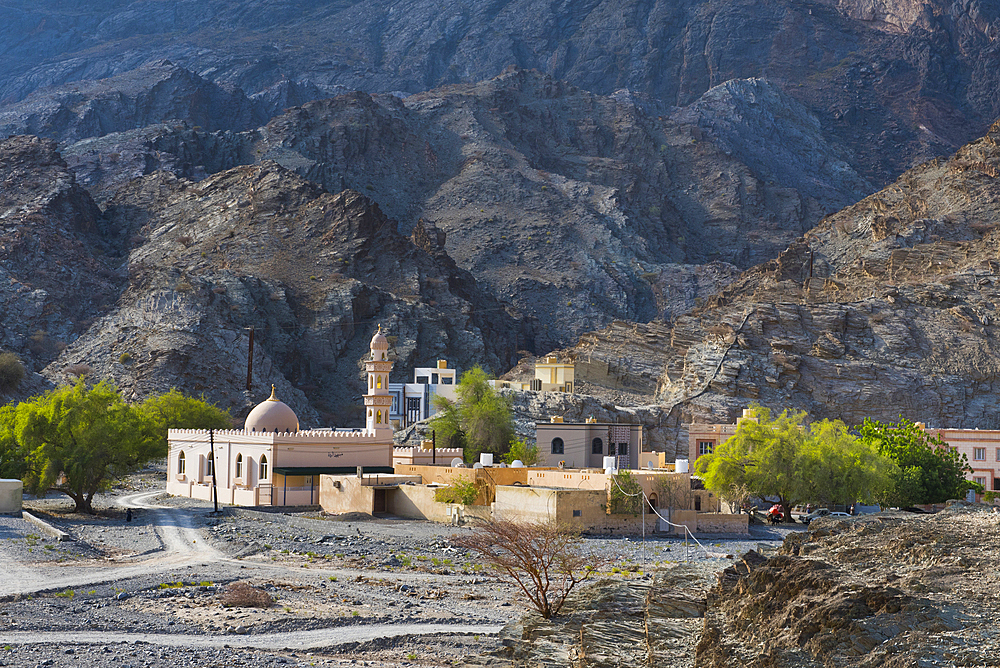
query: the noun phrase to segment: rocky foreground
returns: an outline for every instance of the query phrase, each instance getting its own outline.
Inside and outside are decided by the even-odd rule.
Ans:
[[[468,666],[655,666],[717,668],[984,666],[1000,666],[998,583],[996,544],[1000,529],[1000,515],[986,508],[957,505],[933,516],[886,513],[838,521],[825,519],[814,523],[809,530],[791,533],[777,552],[749,551],[715,576],[694,565],[680,564],[655,571],[651,580],[624,582],[603,581],[587,589],[558,621],[544,621],[530,616],[507,627],[501,637],[505,647],[494,655],[465,661]]]

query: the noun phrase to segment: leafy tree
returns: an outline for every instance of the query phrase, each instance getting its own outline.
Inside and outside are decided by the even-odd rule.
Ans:
[[[479,554],[486,562],[519,588],[531,606],[545,619],[556,616],[574,587],[587,579],[600,565],[594,558],[581,552],[578,532],[556,523],[491,519],[485,521],[473,534],[452,539],[453,544]]]
[[[861,440],[869,444],[896,464],[897,468],[893,473],[892,481],[886,501],[890,505],[906,507],[921,503],[941,503],[950,499],[963,497],[968,489],[974,489],[976,484],[966,479],[965,474],[971,471],[964,454],[952,450],[940,437],[930,435],[910,420],[901,417],[898,423],[884,423],[868,418],[858,429]]]
[[[203,398],[196,398],[185,396],[174,387],[169,392],[147,398],[140,406],[141,413],[149,419],[155,427],[160,441],[159,445],[166,451],[168,430],[181,428],[190,429],[223,429],[232,427],[233,420],[229,413],[208,402]]]
[[[537,445],[533,444],[529,444],[525,441],[520,439],[513,439],[510,444],[510,448],[507,453],[502,455],[501,460],[509,465],[516,460],[520,460],[525,466],[532,466],[538,463],[541,459]]]
[[[77,511],[93,513],[92,500],[97,492],[108,489],[114,480],[141,467],[152,459],[165,456],[166,451],[154,425],[141,411],[125,403],[114,385],[105,381],[91,387],[82,378],[74,385],[61,387],[22,403],[1,415],[0,433],[13,434],[25,463],[24,481],[27,489],[36,494],[52,489],[65,493],[75,502]]]
[[[642,488],[634,475],[628,469],[622,469],[610,479],[608,511],[612,514],[627,514],[638,515],[643,504]]]
[[[868,501],[883,497],[890,486],[895,467],[867,443],[859,443],[842,422],[825,420],[806,426],[805,413],[785,410],[774,419],[768,409],[756,405],[757,420],[742,420],[735,435],[719,446],[715,453],[699,457],[695,463],[695,472],[703,478],[706,488],[725,498],[736,498],[748,493],[764,498],[777,498],[787,519],[792,506],[808,501],[846,504],[858,500]]]
[[[431,426],[440,436],[446,447],[463,447],[466,461],[476,461],[480,452],[492,452],[499,455],[505,452],[514,436],[511,399],[500,395],[489,385],[487,374],[477,366],[463,374],[456,387],[457,401],[453,402],[439,395],[435,397],[434,403],[439,412],[431,421]]]

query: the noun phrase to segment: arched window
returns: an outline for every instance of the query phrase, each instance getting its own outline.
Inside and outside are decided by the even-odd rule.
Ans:
[[[373,416],[373,412],[372,409],[369,409],[368,412],[368,416],[369,418]]]
[[[214,472],[213,461],[211,457],[206,457],[205,461],[206,463],[206,476],[213,476]]]
[[[235,478],[242,478],[243,470],[243,459],[242,454],[238,454],[235,463]]]
[[[386,353],[384,352],[381,353],[381,358],[382,360],[386,360]]]
[[[185,474],[186,464],[186,460],[184,451],[180,451],[178,458],[178,467],[177,474]]]
[[[603,454],[603,442],[601,438],[594,438],[592,442],[592,454],[596,454],[599,455]]]
[[[259,466],[259,479],[264,480],[268,478],[268,463],[266,455],[262,455],[260,459]]]
[[[648,499],[647,508],[647,514],[654,514],[657,507],[657,497],[655,493],[649,495]]]
[[[374,380],[373,376],[370,375],[369,378],[369,386],[370,390],[372,388],[374,384]]]
[[[564,443],[562,439],[557,437],[552,440],[551,445],[551,454],[564,454]]]
[[[382,420],[382,412],[380,409],[376,414],[376,422],[377,424],[381,424]]]
[[[378,377],[377,375],[376,385],[376,389],[381,389],[382,387],[382,378],[380,374]]]

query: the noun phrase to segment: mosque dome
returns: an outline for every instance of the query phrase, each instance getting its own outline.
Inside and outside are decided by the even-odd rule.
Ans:
[[[373,352],[375,351],[384,352],[388,351],[389,345],[388,341],[384,334],[381,331],[381,326],[379,326],[378,330],[372,338],[370,344],[370,348]],[[381,359],[385,359],[384,355]]]
[[[282,432],[297,432],[299,428],[298,418],[292,409],[284,403],[277,399],[275,388],[272,384],[272,393],[270,397],[256,406],[248,415],[245,422],[245,431]]]

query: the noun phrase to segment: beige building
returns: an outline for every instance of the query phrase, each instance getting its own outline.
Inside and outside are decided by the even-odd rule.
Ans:
[[[517,389],[523,391],[552,392],[560,392],[573,393],[575,389],[575,365],[571,363],[560,363],[556,356],[549,356],[534,365],[535,378],[528,382],[489,381],[494,388],[504,388]]]
[[[954,429],[945,429],[927,428],[919,422],[928,434],[940,437],[953,449],[965,455],[972,470],[966,477],[983,485],[986,491],[1000,491],[1000,430]]]
[[[702,424],[696,423],[688,424],[689,450],[689,462],[692,467],[696,459],[702,455],[714,453],[716,447],[727,440],[736,433],[741,421],[747,419],[756,419],[752,409],[744,409],[741,417],[733,424]]]
[[[552,417],[549,423],[536,423],[536,442],[541,460],[539,466],[562,467],[571,469],[594,468],[604,470],[604,457],[614,457],[614,468],[632,469],[649,468],[649,462],[642,459],[648,457],[655,467],[657,460],[656,453],[642,453],[643,439],[642,424],[599,423],[591,417],[584,423],[567,423],[560,417]]]
[[[324,429],[302,430],[294,411],[278,399],[273,387],[271,397],[254,408],[240,430],[169,430],[167,493],[212,501],[214,489],[218,502],[246,506],[269,505],[313,505],[319,503],[319,474],[355,473],[359,468],[372,473],[392,473],[393,443],[389,415],[392,398],[388,392],[388,379],[393,363],[387,359],[388,341],[379,328],[370,343],[370,359],[365,361],[369,390],[364,397],[366,424],[365,429]]]

